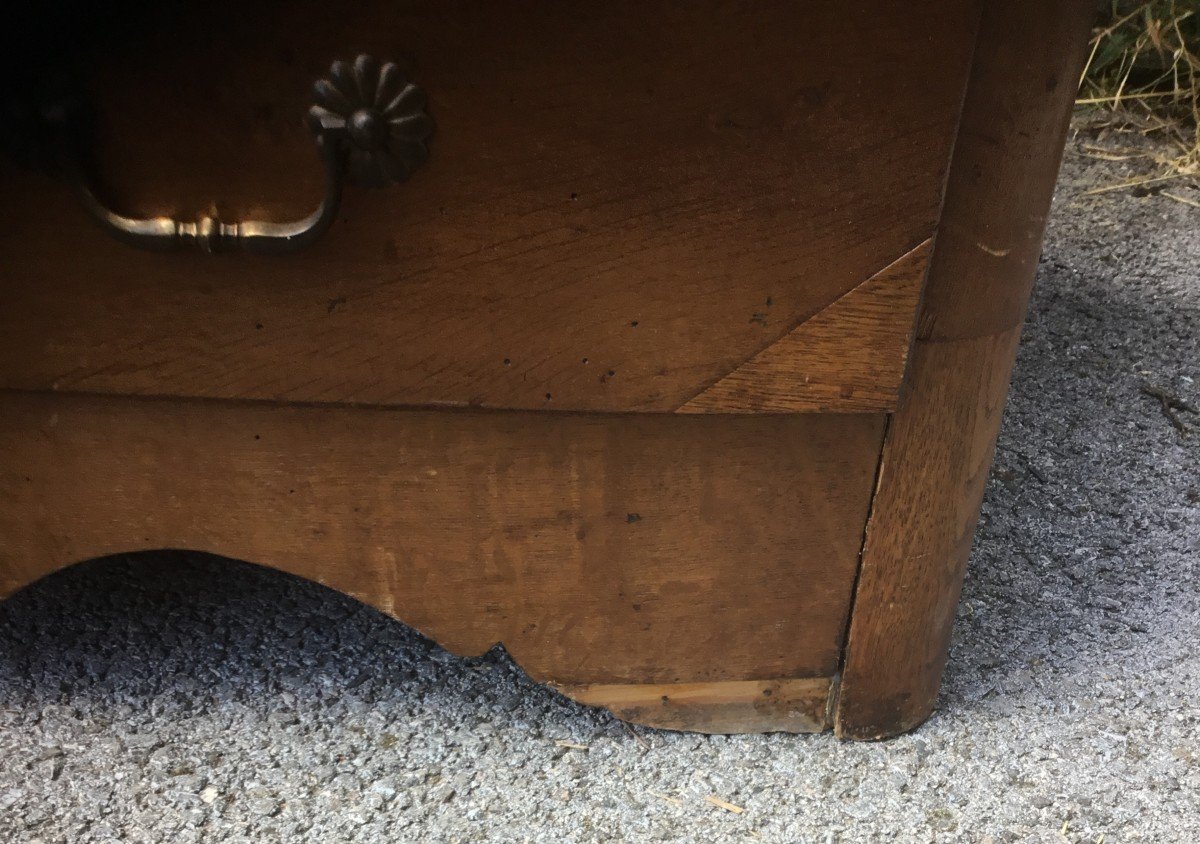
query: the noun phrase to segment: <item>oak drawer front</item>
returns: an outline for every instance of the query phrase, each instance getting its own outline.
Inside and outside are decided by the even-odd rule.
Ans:
[[[93,64],[91,81],[100,117],[97,162],[110,201],[128,213],[193,216],[217,208],[227,219],[296,217],[320,201],[323,177],[302,119],[329,61],[363,52],[394,61],[425,91],[436,127],[427,163],[407,183],[382,190],[347,189],[338,222],[310,249],[290,256],[148,254],[111,240],[82,214],[69,188],[49,178],[5,168],[3,252],[7,304],[0,316],[0,387],[130,394],[523,409],[673,412],[881,411],[894,407],[961,103],[977,10],[968,0],[841,3],[427,3],[216,7],[164,19]]]

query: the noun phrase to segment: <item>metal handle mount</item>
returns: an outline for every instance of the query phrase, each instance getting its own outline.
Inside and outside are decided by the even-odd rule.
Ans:
[[[425,111],[426,97],[421,89],[407,81],[394,63],[381,63],[368,55],[361,55],[352,63],[334,62],[327,76],[316,81],[313,87],[315,102],[307,116],[325,172],[325,191],[321,203],[310,215],[294,221],[276,222],[250,220],[227,222],[206,215],[192,221],[166,217],[134,218],[115,213],[98,198],[79,156],[70,156],[65,164],[85,207],[102,226],[121,241],[140,248],[162,251],[192,245],[208,253],[239,249],[256,254],[285,254],[300,250],[320,237],[334,221],[341,198],[343,179],[352,183],[380,187],[405,181],[428,157],[427,142],[433,131],[433,123]]]

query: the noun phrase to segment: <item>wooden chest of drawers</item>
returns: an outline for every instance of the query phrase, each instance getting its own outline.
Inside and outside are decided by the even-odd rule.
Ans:
[[[764,3],[469,4],[419,1],[334,7],[311,3],[147,12],[121,39],[73,40],[94,121],[62,119],[67,107],[32,107],[61,147],[59,177],[5,163],[0,378],[0,596],[79,559],[138,549],[183,547],[226,554],[314,579],[397,616],[456,653],[479,653],[501,642],[533,677],[643,724],[714,731],[835,729],[849,738],[885,736],[917,725],[931,710],[1056,168],[1088,23],[1088,2]],[[291,230],[246,222],[297,219]],[[193,244],[236,254],[196,255]]]

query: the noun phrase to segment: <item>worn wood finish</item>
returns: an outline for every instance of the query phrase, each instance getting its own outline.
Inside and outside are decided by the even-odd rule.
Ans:
[[[915,323],[916,311],[928,264],[931,242],[926,241],[857,287],[683,405],[678,412],[693,413],[867,412],[893,410],[897,403]]]
[[[316,580],[403,619],[458,654],[477,654],[501,641],[532,676],[582,701],[650,725],[707,731],[820,730],[868,740],[916,726],[932,708],[1000,416],[1087,31],[1090,1],[987,0],[981,29],[974,0],[870,1],[852,14],[836,3],[616,2],[601,4],[403,2],[348,6],[216,3],[192,19],[163,5],[153,36],[94,64],[106,119],[101,164],[124,211],[192,213],[219,196],[226,216],[288,216],[316,202],[318,168],[293,116],[304,112],[306,84],[334,57],[366,51],[399,58],[430,94],[438,130],[429,167],[395,192],[349,192],[342,221],[308,254],[272,259],[137,254],[85,224],[68,190],[40,177],[5,170],[0,234],[5,290],[0,336],[0,597],[77,560],[115,552],[182,546],[237,557]],[[942,219],[937,220],[952,140],[955,144]]]
[[[141,549],[188,548],[249,560],[318,581],[398,617],[458,654],[479,654],[501,641],[533,678],[562,684],[677,683],[829,677],[835,674],[883,426],[882,415],[753,417],[605,416],[416,411],[0,393],[0,501],[0,594],[6,594],[56,568],[94,556]]]
[[[524,2],[246,3],[217,0],[183,14],[175,3],[154,11],[155,23],[119,49],[108,43],[91,60],[103,136],[98,158],[113,203],[128,213],[194,215],[216,204],[225,217],[289,218],[309,212],[320,195],[321,172],[303,122],[310,84],[337,58],[364,51],[398,59],[428,93],[437,127],[429,163],[404,186],[378,191],[350,190],[335,229],[302,256],[269,257],[138,254],[97,231],[65,184],[6,168],[0,247],[5,266],[5,306],[0,312],[0,387],[128,394],[534,409],[673,411],[933,234],[978,16],[974,0],[875,1],[854,12],[837,3],[733,3],[723,0],[581,3]],[[848,366],[843,380],[826,367],[821,407],[851,411],[888,405],[896,366],[857,371]],[[852,361],[864,340],[848,333],[838,339]],[[760,405],[779,404],[779,391],[768,389]]]
[[[776,731],[798,733],[822,731],[829,727],[828,710],[834,678],[816,677],[781,681],[742,681],[684,684],[621,684],[559,687],[560,691],[582,703],[606,708],[622,719],[659,728],[714,733],[745,732],[748,726],[756,732]]]
[[[1025,307],[1034,274],[1094,3],[1084,0],[1044,3],[1034,0],[986,4],[972,76],[905,393],[889,429],[858,582],[836,718],[837,733],[850,738],[877,738],[912,729],[931,712],[945,661],[954,614],[998,430]]]

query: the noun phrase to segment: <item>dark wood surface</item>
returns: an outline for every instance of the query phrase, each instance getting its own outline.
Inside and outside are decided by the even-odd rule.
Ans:
[[[122,551],[180,546],[232,556],[308,577],[399,617],[458,654],[477,654],[502,641],[531,675],[580,700],[655,726],[713,731],[834,729],[845,738],[877,738],[915,727],[933,706],[1043,230],[1092,3],[986,0],[981,30],[974,0],[746,5],[741,3],[474,4],[415,2],[341,7],[209,4],[200,18],[167,18],[93,66],[103,114],[101,169],[121,210],[139,213],[221,211],[227,216],[291,217],[317,202],[319,171],[301,127],[308,83],[333,59],[364,51],[397,58],[430,93],[438,130],[429,167],[392,192],[349,192],[341,220],[310,252],[286,258],[134,253],[89,224],[65,185],[4,166],[0,364],[0,597],[76,560]]]
[[[998,432],[1025,308],[1036,270],[1046,220],[1095,4],[1089,0],[1019,0],[987,4],[945,204],[902,402],[889,427],[863,555],[842,676],[836,727],[841,736],[863,739],[895,735],[923,722],[933,707],[945,663],[958,598]]]
[[[423,411],[0,393],[0,501],[0,595],[69,563],[114,552],[179,547],[218,553],[304,576],[362,600],[410,624],[457,654],[479,654],[501,641],[533,678],[561,684],[678,683],[830,677],[836,672],[884,421],[883,415],[719,417]]]
[[[6,170],[0,248],[5,258],[6,303],[0,314],[0,386],[129,394],[531,409],[674,411],[932,235],[966,77],[976,13],[974,0],[866,3],[856,10],[839,3],[636,2],[468,4],[412,0],[387,4],[205,3],[192,15],[169,16],[128,43],[98,53],[91,68],[102,139],[97,156],[111,202],[125,213],[193,215],[218,209],[227,217],[300,217],[318,203],[322,175],[303,121],[311,84],[333,60],[364,51],[395,59],[427,90],[437,127],[428,164],[402,187],[348,191],[340,221],[311,251],[289,257],[138,254],[97,231],[66,186],[42,176]],[[895,364],[836,376],[821,403],[836,410],[864,410],[856,395],[882,395],[867,410],[894,405]],[[848,360],[856,357],[856,338],[843,336]]]

